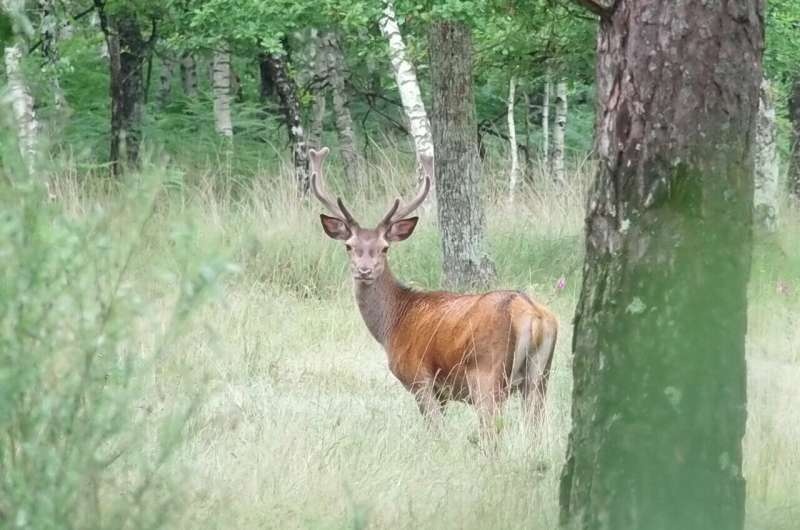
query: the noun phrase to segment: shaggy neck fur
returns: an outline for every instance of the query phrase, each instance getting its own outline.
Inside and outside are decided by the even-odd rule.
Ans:
[[[405,304],[405,300],[408,289],[401,285],[393,275],[387,264],[382,275],[370,284],[357,281],[355,287],[356,300],[365,323],[372,336],[386,348],[390,337],[390,332]]]

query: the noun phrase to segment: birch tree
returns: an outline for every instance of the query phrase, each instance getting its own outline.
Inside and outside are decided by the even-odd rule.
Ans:
[[[197,63],[194,54],[186,51],[182,56],[180,60],[180,67],[181,83],[183,90],[184,96],[190,99],[196,98],[198,90]]]
[[[767,231],[773,231],[777,228],[779,175],[779,161],[777,149],[777,128],[774,98],[770,84],[765,77],[760,86],[758,117],[756,125],[755,151],[755,187],[754,202],[755,222],[757,226]]]
[[[800,73],[798,73],[793,81],[789,105],[789,112],[792,132],[790,140],[791,146],[791,150],[788,177],[788,183],[790,194],[795,198],[800,200]]]
[[[509,185],[509,203],[513,204],[515,189],[517,184],[519,168],[518,167],[518,152],[515,119],[514,111],[515,107],[516,89],[516,79],[512,75],[509,81],[509,91],[507,103],[507,122],[509,141],[510,156]]]
[[[393,3],[386,0],[379,23],[379,27],[382,34],[388,41],[390,59],[395,79],[400,95],[404,111],[409,123],[409,130],[413,140],[419,166],[421,154],[433,156],[434,144],[432,139],[431,128],[422,98],[419,85],[414,67],[407,57],[406,47],[397,20]]]
[[[215,130],[224,137],[229,138],[233,138],[233,128],[231,114],[231,56],[229,48],[225,45],[223,45],[214,51],[212,70],[213,84]]]
[[[598,133],[597,146],[598,165],[587,207],[583,281],[574,319],[572,426],[560,485],[561,525],[573,529],[658,530],[743,529],[746,483],[742,471],[742,442],[747,417],[745,342],[747,327],[747,289],[752,254],[753,156],[763,44],[763,1],[737,0],[722,4],[704,1],[619,0],[612,2],[583,0],[601,19],[597,48]],[[709,68],[709,58],[725,68]]]
[[[553,141],[551,161],[552,163],[552,177],[555,182],[560,185],[564,185],[566,181],[565,176],[565,135],[567,123],[567,85],[565,81],[559,80],[556,84],[555,119],[553,133]]]

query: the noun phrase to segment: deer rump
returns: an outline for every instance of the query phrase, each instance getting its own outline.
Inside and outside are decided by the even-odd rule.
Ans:
[[[459,295],[445,292],[417,293],[409,291],[386,346],[390,370],[405,387],[412,391],[432,384],[439,402],[460,401],[473,404],[479,399],[491,398],[496,402],[502,402],[512,390],[521,390],[525,396],[535,391],[541,398],[546,390],[546,383],[556,341],[557,321],[549,310],[533,301],[524,293],[512,291],[498,291],[477,295]]]

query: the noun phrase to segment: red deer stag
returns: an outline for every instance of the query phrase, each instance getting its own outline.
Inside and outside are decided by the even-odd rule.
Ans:
[[[424,200],[430,188],[433,171],[433,158],[422,160],[426,176],[416,197],[405,205],[397,198],[375,229],[362,228],[338,197],[335,201],[325,192],[323,184],[323,163],[330,150],[326,147],[318,151],[310,150],[312,192],[333,216],[321,215],[323,229],[329,237],[344,242],[350,261],[358,306],[368,330],[386,351],[391,372],[415,397],[422,414],[433,423],[439,424],[443,406],[449,401],[464,401],[476,407],[484,434],[492,426],[495,416],[511,391],[521,390],[527,416],[536,421],[541,413],[558,327],[556,318],[546,307],[533,301],[524,292],[496,291],[474,295],[465,295],[447,292],[419,292],[403,286],[390,271],[387,256],[390,245],[408,238],[414,231],[419,217],[408,217]]]

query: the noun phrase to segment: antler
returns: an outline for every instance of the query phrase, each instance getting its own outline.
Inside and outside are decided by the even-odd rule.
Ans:
[[[400,198],[396,199],[392,206],[381,221],[379,226],[386,226],[391,223],[401,219],[405,218],[420,206],[426,197],[430,189],[434,170],[434,158],[430,155],[421,155],[420,159],[425,176],[417,194],[409,203],[400,208]]]
[[[309,155],[311,166],[311,180],[310,184],[312,192],[317,199],[336,217],[347,222],[350,226],[357,226],[358,223],[349,212],[340,198],[335,201],[320,186],[320,182],[323,178],[322,171],[325,159],[331,150],[327,147],[323,147],[319,150],[309,149]]]

